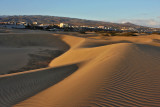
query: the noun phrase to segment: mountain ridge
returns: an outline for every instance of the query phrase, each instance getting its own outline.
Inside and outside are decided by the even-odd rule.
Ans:
[[[149,28],[149,27],[137,25],[130,23],[122,23],[124,24],[116,23],[109,22],[94,20],[82,19],[76,18],[64,17],[56,16],[40,15],[15,15],[11,16],[7,15],[3,16],[4,15],[0,16],[0,22],[12,22],[10,21],[18,22],[23,21],[29,23],[36,22],[46,24],[52,24],[67,23],[70,25],[77,26],[106,26],[119,28],[120,27],[127,27],[142,28]]]

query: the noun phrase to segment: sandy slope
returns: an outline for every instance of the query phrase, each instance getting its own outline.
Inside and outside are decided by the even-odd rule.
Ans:
[[[29,54],[38,54],[36,53],[40,51],[51,50],[55,50],[66,51],[69,47],[67,44],[62,41],[57,37],[52,35],[51,33],[43,32],[42,33],[38,31],[37,34],[35,31],[34,33],[30,31],[28,32],[23,32],[21,31],[17,32],[13,31],[15,32],[5,33],[0,33],[0,69],[1,67],[0,75],[2,74],[6,74],[14,70],[20,69],[21,68],[26,65],[27,65],[29,58]]]
[[[1,47],[0,50],[0,70],[1,68],[0,74],[4,74],[11,70],[17,69],[22,67],[25,66],[25,65],[28,61],[28,55],[27,53],[31,51],[27,49],[11,48],[7,48]],[[17,63],[18,64],[15,64],[15,60]]]
[[[84,38],[65,35],[60,35],[61,39],[69,45],[70,49],[62,55],[53,60],[49,65],[49,68],[40,69],[40,70],[29,71],[1,76],[0,80],[0,84],[2,87],[0,91],[0,105],[5,107],[11,105],[16,104],[15,107],[76,107],[83,106],[81,107],[91,106],[95,107],[104,106],[148,106],[152,107],[160,105],[160,65],[160,49],[159,36],[155,35],[143,37],[120,37],[108,38],[108,40],[101,40]]]

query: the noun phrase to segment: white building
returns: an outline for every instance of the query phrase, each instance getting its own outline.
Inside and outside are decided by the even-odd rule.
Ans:
[[[37,25],[39,23],[37,22],[33,22],[33,25]]]
[[[106,29],[106,26],[99,26],[98,28],[102,29]]]
[[[68,24],[60,23],[60,27],[62,28],[69,27],[69,25]]]

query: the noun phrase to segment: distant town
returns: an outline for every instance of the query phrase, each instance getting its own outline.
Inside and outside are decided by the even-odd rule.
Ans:
[[[85,31],[83,32],[90,31],[114,31],[129,32],[146,33],[151,33],[155,32],[160,33],[160,30],[157,28],[141,27],[137,28],[133,27],[121,27],[119,28],[111,26],[100,26],[102,25],[98,26],[73,26],[67,23],[51,24],[46,24],[35,22],[30,23],[24,22],[16,22],[12,21],[14,22],[0,22],[0,28],[6,28],[11,29],[9,28],[20,29],[28,29],[39,30],[56,31],[71,31],[76,32]]]

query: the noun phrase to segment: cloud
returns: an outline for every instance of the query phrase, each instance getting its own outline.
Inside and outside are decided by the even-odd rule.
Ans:
[[[135,24],[144,26],[153,27],[160,28],[160,21],[153,19],[134,19],[130,20],[126,19],[128,20],[120,20],[119,23],[124,23],[129,22]]]

